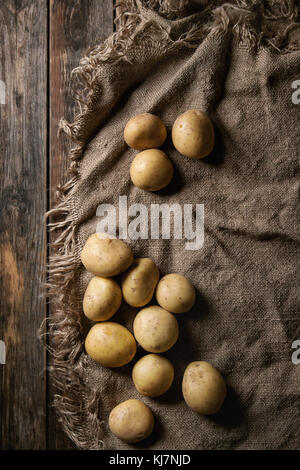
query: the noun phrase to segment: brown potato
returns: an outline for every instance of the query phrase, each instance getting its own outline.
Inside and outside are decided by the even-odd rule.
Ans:
[[[155,263],[149,258],[136,258],[130,267],[124,274],[122,280],[122,291],[124,299],[128,304],[134,307],[141,307],[149,303],[153,296],[155,288],[159,278],[159,271]]]
[[[146,191],[157,191],[167,186],[170,182],[173,176],[173,166],[170,160],[165,153],[157,149],[151,149],[138,153],[132,162],[130,169],[130,173],[131,179],[134,185]]]
[[[81,261],[87,270],[97,276],[104,277],[113,277],[125,271],[133,263],[133,254],[130,246],[121,240],[114,238],[103,238],[102,234],[95,233],[87,239],[87,240],[82,250],[81,257]]]
[[[154,426],[154,417],[149,407],[139,400],[135,399],[131,399],[123,402],[116,406],[111,412],[109,416],[109,426],[112,433],[125,442],[130,443],[135,443],[144,440],[152,433]]]
[[[180,115],[175,122],[172,129],[172,138],[175,148],[183,155],[193,159],[199,159],[204,158],[212,152],[215,141],[213,124],[207,114],[197,109],[191,109]]]
[[[154,353],[161,353],[170,349],[177,341],[179,334],[178,324],[176,318],[172,314],[158,306],[151,306],[143,309],[136,315],[133,325],[134,333],[135,338],[146,351]]]
[[[96,323],[90,330],[85,341],[85,348],[88,355],[94,360],[103,366],[113,368],[122,366],[130,362],[136,354],[136,343],[134,338],[128,329],[118,323],[110,322]]]
[[[195,289],[191,283],[187,278],[180,274],[174,274],[169,274],[162,277],[157,286],[156,293],[156,297],[157,301],[161,307],[173,313],[178,314],[186,312],[191,309],[194,304],[195,300]]]
[[[182,390],[185,401],[190,408],[199,413],[205,415],[212,415],[219,411],[223,403],[226,396],[226,385],[223,378],[217,369],[213,367],[210,363],[202,361],[195,361],[188,365],[184,373],[182,385]]]
[[[143,150],[160,147],[164,142],[166,138],[167,134],[166,128],[162,121],[156,116],[152,114],[148,113],[144,113],[135,116],[130,119],[127,123],[124,130],[124,138],[127,144],[131,147],[137,150]]]
[[[174,377],[174,368],[171,362],[166,358],[158,354],[148,354],[140,359],[133,368],[132,375],[133,381],[138,392],[145,396],[156,397],[165,393],[172,385]]]
[[[121,290],[117,282],[112,279],[95,276],[89,283],[84,295],[83,304],[83,311],[88,318],[93,321],[104,321],[109,319],[116,313],[120,306],[122,301],[122,295]]]

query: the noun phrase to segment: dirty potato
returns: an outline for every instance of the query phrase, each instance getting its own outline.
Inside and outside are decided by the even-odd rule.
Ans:
[[[157,286],[156,293],[156,297],[157,301],[161,307],[173,313],[178,314],[186,312],[191,309],[194,304],[195,300],[195,289],[189,280],[184,276],[180,274],[172,273],[174,274],[169,274],[162,277]]]
[[[179,334],[178,324],[176,318],[169,312],[158,306],[151,306],[143,309],[136,316],[133,324],[134,336],[139,343],[146,351],[154,353],[161,353],[170,349],[177,341]]]
[[[133,381],[138,392],[143,395],[151,397],[156,397],[165,393],[172,385],[174,377],[174,368],[171,362],[166,358],[158,354],[148,354],[140,359],[134,366],[132,374]]]
[[[136,354],[136,342],[133,336],[128,329],[118,323],[110,322],[104,322],[102,323],[97,323],[90,329],[85,341],[85,348],[88,355],[94,360],[103,366],[113,368],[122,366],[130,362]]]
[[[154,115],[149,113],[142,113],[131,118],[127,123],[124,130],[124,138],[127,144],[131,147],[137,150],[143,150],[160,147],[164,142],[166,138],[167,134],[166,128],[161,119]]]
[[[149,407],[139,400],[135,399],[129,399],[114,407],[109,416],[109,425],[111,432],[124,442],[131,443],[135,443],[144,440],[152,433],[154,426],[154,417]]]
[[[101,234],[93,233],[87,240],[82,250],[81,257],[81,261],[87,270],[97,276],[104,277],[113,277],[125,271],[133,263],[133,254],[129,245],[123,241],[115,238],[103,238]]]
[[[210,363],[202,361],[195,361],[188,365],[184,373],[182,385],[182,390],[185,401],[190,408],[202,415],[211,415],[220,410],[226,396],[226,385],[224,379],[217,369],[213,367]]]
[[[116,281],[112,279],[95,276],[90,281],[84,295],[83,304],[83,311],[88,318],[93,321],[105,321],[111,318],[116,313],[120,306],[122,301],[122,295],[121,290]]]
[[[151,149],[138,153],[135,157],[130,167],[130,176],[134,185],[141,189],[151,192],[161,190],[169,184],[173,176],[173,166],[170,160],[165,153],[157,149]]]
[[[212,151],[215,143],[214,128],[209,116],[204,112],[197,109],[191,109],[180,115],[175,122],[172,129],[172,140],[175,147],[181,154],[192,159],[199,159],[204,158],[209,155]]]
[[[121,284],[124,300],[130,305],[134,307],[141,307],[150,302],[153,296],[155,288],[159,279],[159,271],[155,263],[149,258],[136,258],[130,268],[124,273]]]

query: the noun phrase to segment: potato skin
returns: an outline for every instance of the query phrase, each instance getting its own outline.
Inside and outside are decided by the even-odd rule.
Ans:
[[[149,258],[136,258],[130,267],[124,274],[122,280],[122,291],[124,299],[128,304],[134,307],[141,307],[150,302],[153,296],[155,288],[159,279],[159,271],[155,263]]]
[[[186,404],[192,409],[202,415],[212,415],[219,411],[223,403],[227,393],[225,381],[217,369],[213,367],[210,363],[202,361],[195,361],[188,365],[184,373],[182,385],[182,391]]]
[[[121,290],[117,282],[112,279],[95,276],[90,281],[84,295],[83,304],[83,310],[88,319],[95,321],[105,321],[112,317],[116,313],[120,306],[122,301],[122,295]]]
[[[157,286],[156,291],[156,297],[157,301],[161,307],[168,311],[173,313],[178,314],[186,312],[191,309],[194,304],[196,296],[195,289],[189,280],[185,277],[183,275],[174,273],[175,274],[169,274],[162,277]]]
[[[165,153],[157,149],[149,149],[137,154],[131,164],[130,169],[130,176],[133,184],[141,189],[152,192],[162,189],[168,185],[172,179],[174,171],[172,163]]]
[[[171,362],[166,358],[158,354],[148,354],[140,359],[133,368],[132,375],[133,381],[138,392],[145,396],[156,397],[165,393],[172,385],[174,378],[174,368]]]
[[[121,403],[111,410],[109,417],[109,425],[111,432],[124,442],[131,443],[135,443],[145,439],[152,433],[154,426],[154,417],[149,407],[139,400],[135,399],[130,399]]]
[[[158,306],[151,306],[143,309],[136,315],[133,325],[134,333],[135,338],[146,351],[154,353],[161,353],[170,349],[177,341],[179,334],[178,324],[176,318],[172,314]]]
[[[204,158],[212,152],[215,143],[214,128],[212,122],[207,114],[197,109],[191,109],[180,115],[174,123],[172,130],[172,138],[175,148],[184,156],[194,159],[199,159]]]
[[[166,128],[161,119],[154,115],[149,113],[142,113],[131,118],[127,123],[124,130],[124,138],[126,143],[131,147],[137,150],[143,150],[160,147],[164,142],[166,138],[167,134]]]
[[[87,270],[97,276],[104,277],[113,277],[125,271],[133,263],[133,254],[130,246],[121,240],[113,238],[102,238],[100,234],[94,232],[87,240],[81,252],[81,261]]]
[[[118,323],[110,322],[104,322],[93,325],[88,334],[85,341],[85,348],[88,355],[94,360],[103,366],[111,368],[120,367],[130,362],[136,354],[136,342],[133,336],[128,329]]]

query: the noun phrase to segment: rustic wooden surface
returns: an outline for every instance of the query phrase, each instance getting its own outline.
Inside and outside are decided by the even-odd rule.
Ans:
[[[1,196],[0,263],[1,274],[0,279],[0,339],[6,343],[6,365],[0,365],[0,449],[73,449],[73,444],[63,433],[52,406],[53,390],[51,384],[51,376],[47,371],[50,359],[39,342],[37,334],[40,324],[51,312],[41,292],[41,285],[44,279],[44,268],[48,255],[47,245],[48,237],[43,224],[43,213],[54,205],[56,186],[63,181],[68,164],[66,154],[68,149],[66,141],[57,137],[57,122],[63,116],[72,121],[74,110],[74,103],[69,83],[70,73],[87,50],[101,41],[113,32],[113,0],[7,0],[1,0],[0,7],[0,115],[0,143],[1,153],[0,188]],[[5,83],[5,104],[2,91]]]

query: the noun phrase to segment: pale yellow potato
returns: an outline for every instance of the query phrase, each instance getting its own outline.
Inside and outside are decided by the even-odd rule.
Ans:
[[[166,358],[157,354],[148,354],[140,359],[135,365],[132,372],[133,381],[138,392],[143,395],[151,397],[156,397],[165,393],[172,385],[174,378],[174,368],[171,362]]]
[[[130,169],[130,176],[134,185],[146,191],[157,191],[167,186],[171,181],[174,172],[172,163],[165,153],[157,149],[149,149],[137,154],[131,164]]]
[[[81,252],[81,261],[87,270],[97,276],[104,277],[113,277],[125,271],[133,263],[133,254],[130,246],[123,241],[115,238],[103,238],[99,233],[93,233],[87,240]]]
[[[109,417],[109,425],[111,432],[124,442],[131,443],[135,443],[144,440],[152,433],[154,426],[154,417],[150,408],[141,401],[136,399],[130,399],[121,403],[111,410]]]
[[[136,342],[133,336],[128,329],[118,323],[110,322],[96,323],[90,330],[85,341],[85,348],[88,355],[94,360],[103,366],[113,368],[122,366],[130,362],[136,354]]]
[[[155,288],[159,279],[159,271],[155,263],[149,258],[138,258],[133,260],[133,263],[123,276],[121,285],[124,300],[130,305],[134,307],[141,307],[150,302],[153,296]]]
[[[176,318],[172,314],[158,306],[151,306],[143,309],[136,315],[133,325],[134,333],[135,338],[146,351],[154,353],[161,353],[170,349],[177,341],[179,334],[178,324]]]
[[[185,277],[183,275],[174,273],[175,274],[169,274],[162,277],[157,286],[156,291],[156,297],[157,301],[161,307],[173,313],[178,314],[186,312],[191,309],[194,304],[196,295],[195,293],[195,289],[189,280]]]
[[[175,122],[172,129],[172,138],[175,148],[183,155],[193,159],[199,159],[204,158],[212,152],[215,143],[214,128],[212,122],[207,114],[197,109],[191,109],[180,115]]]
[[[124,138],[127,144],[131,147],[137,150],[143,150],[160,147],[164,142],[166,138],[167,134],[166,128],[161,119],[154,115],[149,113],[144,113],[135,116],[130,119],[127,123],[124,130]]]
[[[186,404],[192,409],[202,415],[212,415],[219,411],[223,403],[227,393],[225,381],[217,369],[213,367],[210,363],[202,361],[197,361],[189,364],[184,373],[182,385],[182,391]]]
[[[93,321],[104,321],[109,319],[116,313],[120,306],[122,301],[122,295],[121,290],[116,281],[112,279],[95,276],[90,281],[84,295],[83,302],[83,311],[88,318]]]

